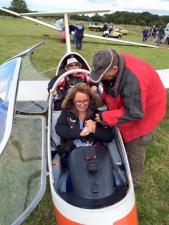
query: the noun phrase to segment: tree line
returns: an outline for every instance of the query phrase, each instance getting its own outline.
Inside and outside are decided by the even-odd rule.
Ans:
[[[109,14],[105,14],[102,16],[98,14],[94,14],[96,15],[90,17],[85,15],[80,16],[78,15],[72,15],[71,18],[77,20],[87,21],[90,22],[94,21],[95,22],[108,23],[123,24],[136,25],[147,26],[151,26],[155,25],[158,26],[160,25],[165,26],[168,22],[169,24],[169,16],[164,16],[154,15],[148,12],[144,12],[140,13],[123,11],[116,11],[115,13]]]
[[[152,14],[148,12],[144,12],[140,13],[124,11],[116,11],[115,13],[100,15],[96,13],[96,14],[92,16],[82,15],[73,15],[72,14],[71,19],[84,21],[91,22],[111,23],[120,24],[138,25],[145,26],[154,26],[152,25],[160,26],[158,25],[165,26],[168,22],[169,24],[169,16],[161,16]],[[11,3],[10,7],[6,9],[8,9],[19,13],[23,13],[32,12],[28,8],[25,0],[12,0]],[[0,15],[6,15],[4,12],[0,11]]]

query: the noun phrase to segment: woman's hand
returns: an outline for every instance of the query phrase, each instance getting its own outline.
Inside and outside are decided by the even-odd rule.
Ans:
[[[91,133],[95,133],[96,127],[96,122],[90,119],[91,120],[86,120],[85,122],[85,126],[82,131],[81,130],[80,136],[86,136],[90,134]]]
[[[90,128],[86,126],[85,126],[82,131],[81,130],[80,136],[85,136],[89,135],[90,131]]]
[[[91,132],[94,133],[95,133],[96,127],[96,122],[90,119],[91,120],[86,120],[85,122],[85,126],[87,126],[89,128],[90,132],[91,134]]]
[[[81,130],[80,136],[86,136],[90,134],[91,133],[95,133],[96,126],[96,122],[91,120],[87,120],[86,122],[85,120],[85,126],[82,131]]]

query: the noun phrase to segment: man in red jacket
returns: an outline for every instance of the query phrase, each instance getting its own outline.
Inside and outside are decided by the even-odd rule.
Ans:
[[[152,141],[154,130],[163,118],[166,111],[166,92],[158,74],[151,66],[142,60],[127,54],[119,55],[113,50],[100,50],[94,57],[92,70],[90,74],[90,77],[93,82],[101,82],[103,86],[103,90],[102,97],[106,102],[108,110],[99,114],[97,119],[102,121],[107,125],[112,126],[116,125],[119,129],[123,138],[129,162],[133,180],[134,187],[139,187],[141,176],[144,164],[145,154],[145,146]]]

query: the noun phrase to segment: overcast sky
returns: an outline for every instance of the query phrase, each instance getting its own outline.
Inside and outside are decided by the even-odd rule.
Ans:
[[[50,11],[54,12],[58,11],[71,10],[103,9],[109,9],[113,11],[111,12],[120,11],[140,12],[144,12],[147,11],[153,14],[164,15],[169,15],[169,0],[139,0],[141,1],[133,0],[25,0],[25,1],[27,5],[28,9],[36,11]],[[10,5],[11,0],[0,0],[0,7],[9,7]]]

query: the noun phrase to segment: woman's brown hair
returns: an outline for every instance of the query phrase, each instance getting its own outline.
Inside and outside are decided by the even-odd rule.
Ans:
[[[82,83],[80,83],[76,85],[72,88],[71,89],[66,96],[62,103],[62,108],[66,108],[72,106],[70,105],[74,105],[74,99],[77,92],[80,92],[88,95],[89,97],[89,107],[96,108],[97,108],[98,104],[97,106],[97,101],[95,99],[94,95],[92,93],[89,85]]]

